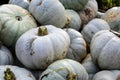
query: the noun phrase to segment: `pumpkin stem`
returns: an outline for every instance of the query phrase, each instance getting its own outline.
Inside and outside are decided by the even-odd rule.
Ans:
[[[16,18],[19,22],[20,21],[23,19],[19,16],[16,16]]]
[[[117,31],[110,30],[110,32],[111,32],[120,38],[120,33],[116,32]]]
[[[64,27],[68,26],[70,22],[70,18],[68,16]]]
[[[5,76],[4,77],[5,80],[16,80],[16,78],[14,74],[10,69],[11,68],[7,68],[6,71],[4,71]]]
[[[38,36],[44,36],[48,34],[48,31],[46,27],[44,26],[40,26],[38,30]]]
[[[72,74],[70,70],[68,68],[60,68],[53,71],[59,72],[57,71],[65,70],[66,69],[68,72],[68,74],[66,78],[68,79],[66,80],[71,80],[75,79],[77,75],[76,74]]]

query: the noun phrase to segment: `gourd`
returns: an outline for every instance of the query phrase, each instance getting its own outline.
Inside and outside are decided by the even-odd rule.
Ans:
[[[14,4],[19,6],[23,8],[28,10],[29,5],[31,1],[32,0],[9,0],[8,4],[9,3],[10,4]]]
[[[87,53],[86,44],[85,40],[83,38],[82,34],[76,30],[71,28],[65,28],[64,30],[67,32],[70,38],[70,44],[67,54],[66,58],[72,59],[77,61],[81,62],[81,60],[82,60],[86,57]]]
[[[56,61],[55,62],[48,66],[48,67],[40,76],[39,80],[88,80],[88,74],[84,68],[79,62],[69,59],[64,59]]]
[[[3,45],[2,44],[0,41],[0,65],[8,65],[13,64],[13,58],[12,54],[8,48]]]
[[[24,79],[29,80],[37,80],[35,78],[30,71],[27,70],[27,69],[16,66],[8,65],[1,65],[0,68],[0,80],[26,80]]]
[[[105,20],[97,18],[93,18],[95,19],[92,19],[89,23],[85,25],[81,32],[81,33],[83,36],[88,46],[89,47],[91,40],[95,33],[99,32],[97,31],[106,30],[110,30],[110,28],[108,24]]]
[[[32,28],[37,27],[37,25],[34,19],[27,10],[24,9],[16,5],[10,4],[5,4],[1,6],[0,7],[0,16],[1,24],[0,29],[1,27],[0,35],[0,39],[3,43],[5,46],[9,47],[13,46],[11,47],[15,46],[17,40],[23,33]]]
[[[79,30],[81,27],[81,23],[82,23],[80,18],[77,12],[71,9],[66,9],[66,13],[68,17],[69,22],[68,23],[68,24],[64,26],[67,28],[72,28],[78,31],[79,31]]]
[[[120,80],[120,71],[118,70],[104,70],[102,71],[101,71],[95,74],[94,78],[92,79],[95,80]]]
[[[102,19],[106,20],[110,26],[111,29],[116,31],[119,32],[120,32],[120,18],[119,20],[120,16],[120,7],[113,7],[109,9],[104,13],[104,16],[103,14]]]
[[[82,10],[86,4],[87,4],[88,0],[68,0],[70,1],[66,0],[59,0],[64,6],[66,9],[72,9],[78,11],[78,10]]]
[[[83,25],[85,25],[90,21],[96,17],[98,9],[98,5],[96,1],[97,0],[88,0],[88,2],[84,8],[84,9],[79,11],[78,13],[81,19],[83,27],[85,26]]]
[[[65,24],[69,23],[67,22],[67,18],[64,6],[61,4],[59,0],[32,0],[29,6],[29,10],[31,13],[35,18],[41,25],[53,25],[60,28],[62,28],[66,25]]]
[[[93,36],[90,47],[92,59],[95,64],[99,66],[100,69],[105,69],[110,70],[108,69],[112,70],[116,69],[120,69],[120,63],[119,58],[120,58],[119,54],[120,56],[120,50],[119,52],[120,48],[119,50],[120,44],[120,34],[114,31],[110,30],[103,30],[98,32]]]
[[[86,59],[85,57],[81,63],[86,70],[89,76],[89,79],[87,80],[93,80],[93,76],[98,72],[101,70],[97,67],[99,66],[96,66],[92,60],[90,53],[86,56]]]
[[[27,67],[33,69],[44,69],[54,61],[56,61],[56,60],[65,58],[66,55],[70,44],[70,39],[68,33],[63,30],[52,25],[44,25],[46,26],[41,26],[37,28],[32,29],[28,31],[19,38],[16,44],[16,55],[20,62],[26,66]]]

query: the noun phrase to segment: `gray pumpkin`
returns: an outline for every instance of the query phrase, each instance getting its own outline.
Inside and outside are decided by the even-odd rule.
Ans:
[[[40,80],[88,80],[88,74],[85,69],[79,62],[69,59],[62,59],[64,60],[59,60],[55,62],[48,66],[48,67],[41,75],[39,79]]]
[[[90,47],[92,59],[94,63],[100,67],[102,69],[120,69],[120,59],[119,61],[120,57],[120,48],[119,50],[120,46],[120,34],[114,31],[108,30],[103,30],[98,32],[93,36]]]

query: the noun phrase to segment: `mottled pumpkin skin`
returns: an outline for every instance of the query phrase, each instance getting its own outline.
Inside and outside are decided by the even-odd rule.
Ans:
[[[120,34],[114,31],[108,30],[103,30],[98,32],[93,36],[90,47],[91,53],[92,58],[94,63],[100,67],[102,69],[113,69],[111,70],[116,69],[120,69],[120,59],[119,61],[120,55],[120,48],[119,50],[120,44]]]
[[[81,33],[74,29],[70,28],[65,28],[64,30],[67,32],[70,38],[70,44],[67,54],[66,58],[72,59],[77,61],[81,62],[81,60],[82,60],[86,57],[87,53],[87,48],[86,50],[87,46],[86,48],[86,43]]]
[[[88,0],[68,0],[70,1],[66,0],[59,0],[64,6],[66,9],[71,9],[75,10],[79,11],[77,10],[82,10],[86,4],[87,4]]]
[[[62,28],[64,27],[67,21],[67,18],[64,6],[58,1],[60,0],[32,0],[29,6],[29,10],[31,13],[40,24],[45,25],[53,25],[57,27]]]
[[[0,68],[0,80],[36,80],[32,73],[26,69],[21,67],[10,65],[1,65]]]
[[[29,13],[28,11],[16,5],[8,4],[0,6],[0,16],[1,24],[0,29],[1,27],[0,35],[0,39],[3,43],[4,44],[8,47],[15,46],[15,44],[17,40],[23,33],[32,28],[37,27],[37,25],[34,19]]]
[[[13,64],[13,58],[12,54],[8,48],[0,44],[0,65],[8,65]]]
[[[79,62],[69,59],[62,59],[64,60],[59,60],[55,62],[48,66],[48,67],[41,75],[39,79],[40,80],[88,80],[88,74],[84,68]]]
[[[109,9],[108,9],[101,18],[107,21],[110,26],[111,29],[116,31],[119,32],[120,32],[120,7],[113,7]]]
[[[29,4],[30,4],[30,0],[9,0],[8,4],[9,3],[10,4],[14,4],[19,6],[23,8],[28,10]]]
[[[43,36],[38,35],[38,33],[39,27],[37,28],[32,29],[28,31],[19,38],[16,44],[16,53],[17,57],[21,63],[25,65],[27,67],[33,69],[44,69],[50,64],[54,61],[56,61],[56,60],[65,58],[66,55],[70,44],[70,40],[69,35],[65,31],[60,28],[58,28],[52,25],[47,25],[43,26],[39,26],[41,27],[46,27],[48,32],[49,33]]]

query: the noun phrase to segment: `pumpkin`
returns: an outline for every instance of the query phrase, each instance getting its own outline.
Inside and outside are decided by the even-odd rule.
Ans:
[[[82,35],[81,34],[81,33],[74,29],[70,28],[65,28],[64,30],[67,32],[70,38],[70,44],[67,54],[66,58],[72,59],[78,61],[80,61],[86,57],[87,53],[86,44],[85,40],[84,40]]]
[[[94,63],[92,60],[90,53],[86,56],[86,59],[85,57],[81,64],[83,65],[83,66],[86,70],[89,76],[89,79],[87,80],[93,80],[93,76],[99,71],[99,69]]]
[[[60,28],[63,28],[67,22],[67,18],[64,6],[58,1],[60,0],[32,0],[29,6],[29,10],[38,22],[42,25],[53,25]]]
[[[16,53],[17,57],[21,63],[22,63],[27,67],[33,69],[44,69],[50,64],[54,61],[56,60],[65,58],[66,55],[69,47],[70,43],[69,35],[63,30],[52,25],[44,25],[46,26],[41,26],[37,28],[32,29],[28,31],[19,38],[16,44]]]
[[[9,49],[0,43],[0,65],[6,65],[13,64],[13,58],[12,54]]]
[[[113,69],[111,70],[116,69],[120,69],[120,59],[119,61],[120,55],[120,48],[119,50],[120,44],[120,34],[114,31],[110,30],[103,30],[98,32],[93,36],[90,46],[91,54],[93,62],[97,65],[102,69],[111,69],[109,70]]]
[[[70,1],[66,0],[59,0],[64,6],[66,9],[71,9],[75,10],[79,11],[77,10],[82,10],[86,4],[87,4],[88,0],[68,0]]]
[[[96,17],[98,18],[102,18],[102,16],[106,13],[98,11]]]
[[[120,32],[120,7],[113,7],[109,9],[104,13],[104,16],[103,14],[102,19],[106,20],[110,26],[111,29],[116,31],[119,32]]]
[[[107,22],[104,20],[98,18],[94,18],[94,19],[90,21],[87,25],[85,25],[81,32],[81,33],[83,36],[86,42],[88,47],[89,47],[91,40],[95,33],[99,32],[97,31],[106,30],[110,30],[110,28]]]
[[[84,68],[79,62],[69,59],[62,59],[64,60],[60,60],[56,61],[47,67],[47,68],[40,76],[39,80],[88,80],[88,74]]]
[[[81,10],[78,12],[80,17],[82,21],[82,26],[83,26],[88,23],[88,22],[96,17],[98,9],[98,5],[96,1],[97,0],[88,0],[88,3],[86,5],[83,10]]]
[[[118,70],[104,70],[102,71],[101,71],[95,74],[94,78],[92,79],[95,80],[120,80],[120,71]]]
[[[66,13],[68,17],[69,22],[67,23],[69,24],[65,25],[65,27],[70,28],[72,28],[78,31],[79,31],[80,27],[81,27],[81,23],[82,23],[80,18],[77,12],[73,10],[69,9],[66,9]]]
[[[0,7],[0,12],[1,28],[0,35],[0,39],[3,43],[4,44],[8,47],[15,46],[15,44],[17,40],[23,33],[32,28],[37,27],[37,25],[34,19],[29,13],[28,11],[16,5],[10,4],[6,4],[1,6]]]
[[[0,68],[0,80],[37,80],[35,78],[30,71],[27,70],[27,69],[16,66],[8,65],[1,65]]]
[[[10,4],[14,4],[19,6],[23,8],[28,10],[29,5],[31,0],[9,0],[8,4],[9,3]]]

